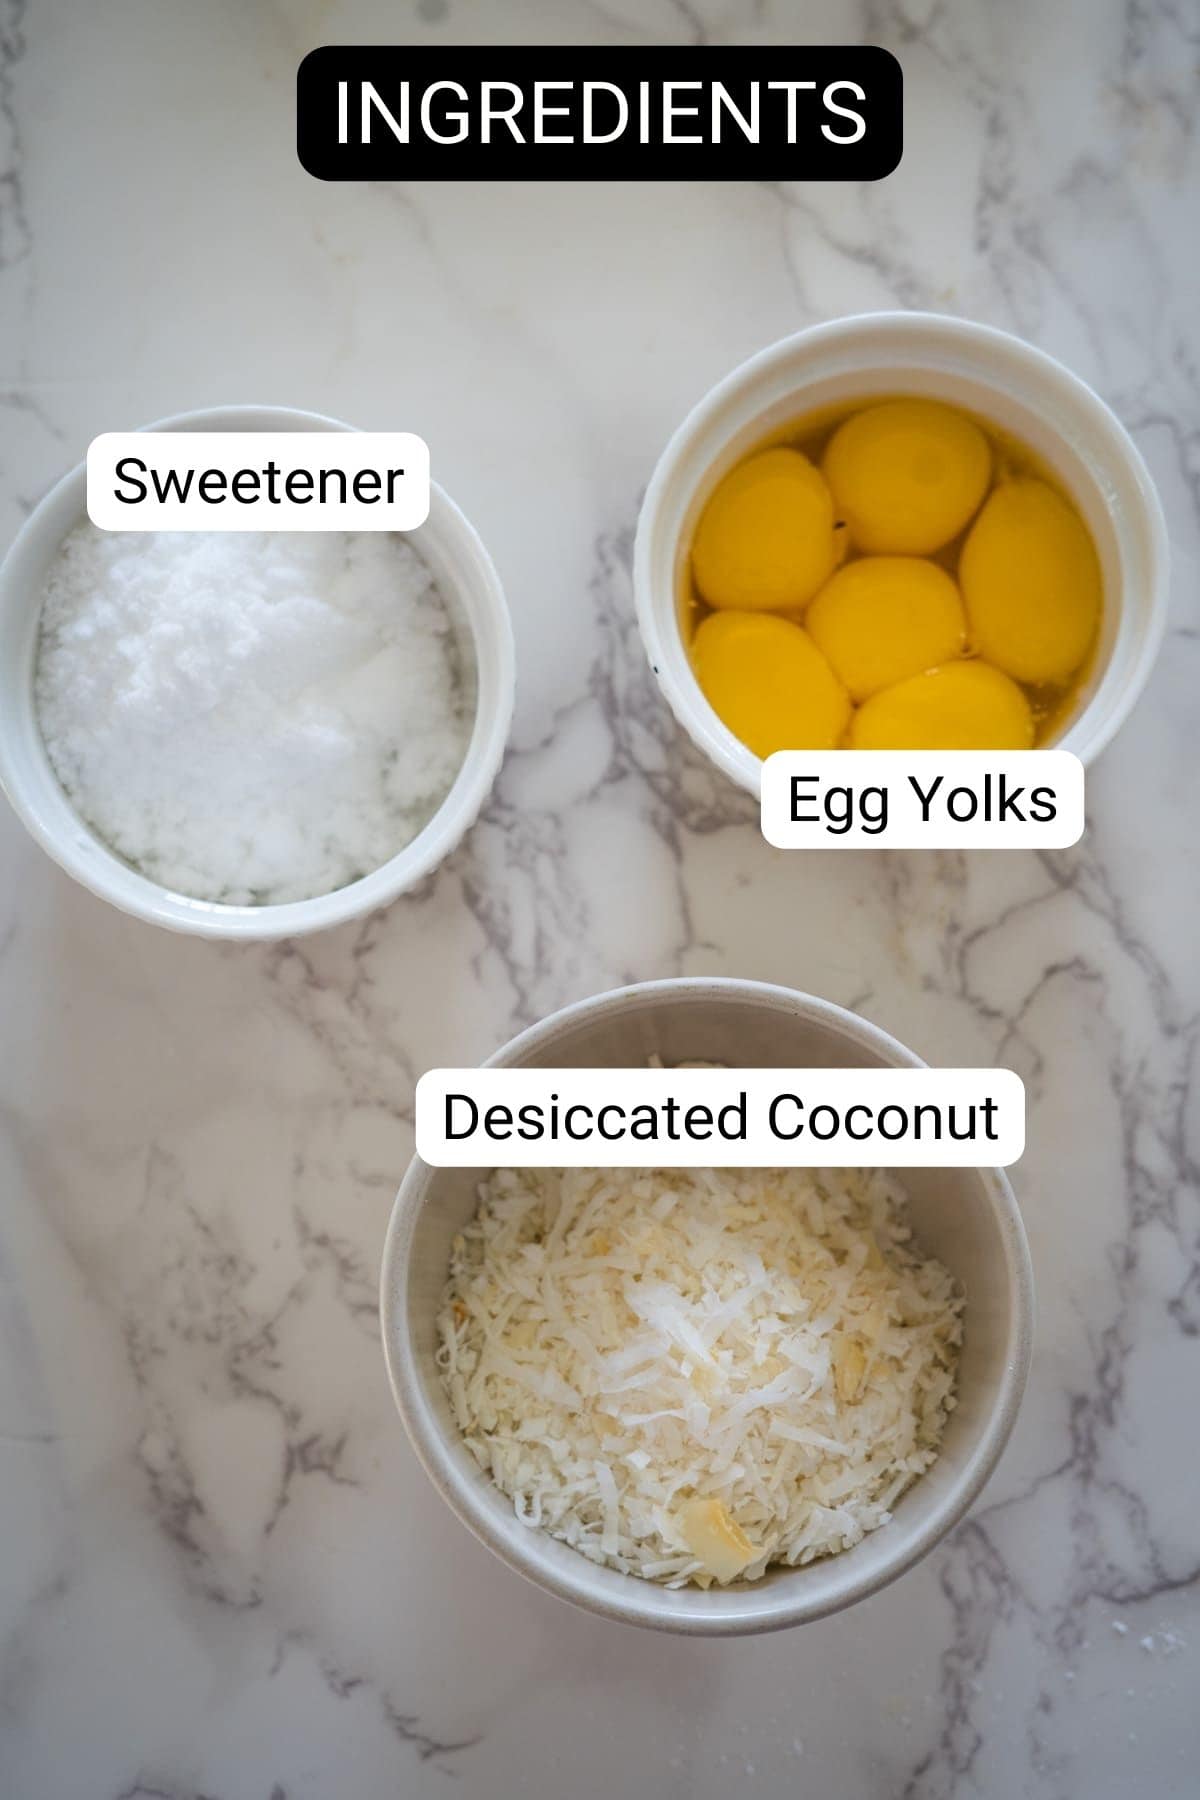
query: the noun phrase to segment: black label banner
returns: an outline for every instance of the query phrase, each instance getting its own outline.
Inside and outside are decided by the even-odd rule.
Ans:
[[[306,55],[297,74],[297,150],[302,167],[321,180],[643,179],[878,180],[896,168],[903,150],[902,72],[895,58],[882,47],[482,47],[327,46]]]

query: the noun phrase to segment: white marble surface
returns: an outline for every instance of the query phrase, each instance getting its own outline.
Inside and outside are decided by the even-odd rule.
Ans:
[[[1197,14],[1190,0],[881,0],[869,5],[726,0],[197,4],[195,0],[0,0],[0,522],[4,535],[95,432],[218,400],[278,400],[428,436],[436,470],[494,548],[516,615],[521,687],[512,751],[484,821],[436,880],[366,924],[290,946],[242,950],[178,940],[122,918],[68,883],[0,812],[0,1789],[8,1800],[375,1800],[379,1796],[878,1797],[1195,1795],[1200,1621],[1196,1398],[1200,1382],[1195,751],[1198,676]],[[848,1615],[775,1639],[706,1645],[651,1638],[575,1614],[511,1577],[448,1516],[408,1452],[384,1382],[374,1308],[386,1212],[410,1150],[413,1078],[430,1063],[476,1059],[532,1016],[623,979],[711,970],[777,979],[854,1004],[936,1060],[1012,1062],[1030,1084],[1030,1149],[1016,1173],[1040,1280],[1040,1344],[1016,1438],[975,1515],[915,1573]],[[1061,855],[776,854],[763,845],[749,804],[689,754],[650,688],[632,621],[627,562],[640,487],[682,410],[741,356],[808,320],[894,303],[956,310],[1021,331],[1090,378],[1131,426],[1162,488],[1176,556],[1173,628],[1148,696],[1090,781],[1090,832]],[[899,54],[908,84],[908,147],[899,173],[877,188],[328,188],[302,174],[293,155],[292,76],[307,48],[331,40],[787,40],[876,40]]]

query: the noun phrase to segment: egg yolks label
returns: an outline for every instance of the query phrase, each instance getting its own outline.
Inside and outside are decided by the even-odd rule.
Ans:
[[[770,844],[785,849],[856,847],[911,849],[1066,848],[1077,842],[1084,831],[1084,773],[1078,757],[1060,750],[922,752],[889,750],[780,751],[764,761],[761,788],[762,832]]]

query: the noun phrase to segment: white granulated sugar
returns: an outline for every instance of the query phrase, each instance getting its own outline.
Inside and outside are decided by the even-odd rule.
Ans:
[[[410,842],[442,803],[461,765],[472,724],[472,698],[446,602],[414,547],[387,533],[106,533],[85,522],[68,536],[45,584],[36,677],[37,714],[50,762],[74,807],[111,848],[153,880],[192,897],[238,904],[266,904],[326,894],[378,867]]]
[[[439,1320],[439,1364],[455,1418],[470,1449],[529,1526],[542,1527],[593,1560],[673,1586],[760,1577],[773,1562],[797,1565],[845,1549],[887,1521],[898,1496],[934,1461],[954,1392],[962,1301],[946,1268],[912,1248],[902,1189],[884,1172],[781,1170],[528,1170],[498,1170],[484,1183],[477,1217],[454,1241],[449,1283]]]

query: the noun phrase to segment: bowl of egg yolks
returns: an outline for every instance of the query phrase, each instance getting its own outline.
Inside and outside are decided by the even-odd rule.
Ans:
[[[763,757],[782,749],[1016,749],[1055,745],[1091,761],[1123,722],[1148,676],[1162,636],[1167,602],[1167,542],[1161,507],[1146,467],[1124,428],[1098,396],[1054,359],[1009,334],[960,319],[920,313],[880,313],[837,320],[790,336],[742,364],[695,407],[666,446],[645,496],[635,545],[633,585],[650,664],[676,716],[698,747],[739,784],[757,794]]]

